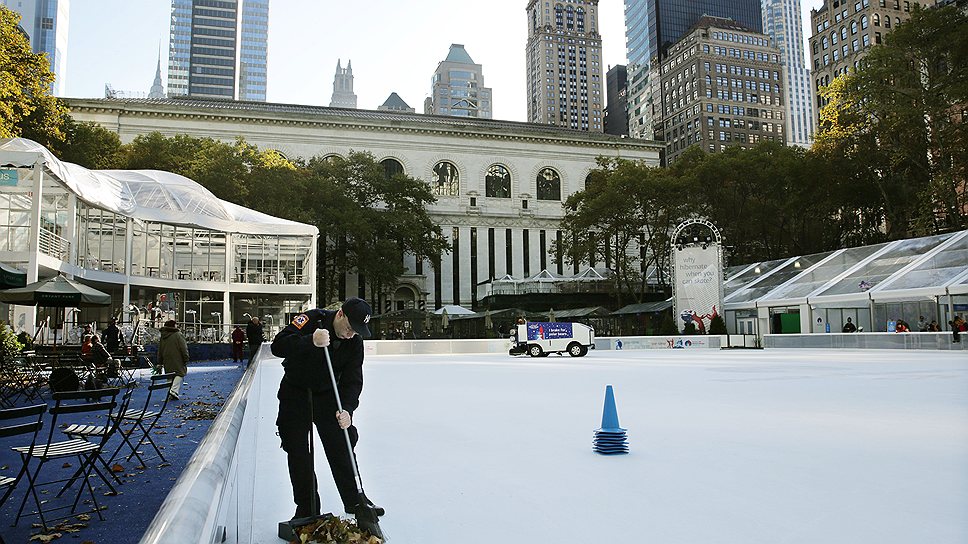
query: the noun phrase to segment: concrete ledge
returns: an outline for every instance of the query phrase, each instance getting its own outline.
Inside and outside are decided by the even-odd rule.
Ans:
[[[825,349],[909,349],[932,350],[968,350],[968,334],[961,334],[961,343],[952,343],[953,335],[949,332],[915,333],[862,333],[796,334],[773,334],[764,336],[764,348],[802,348]]]
[[[596,338],[595,342],[596,350],[632,350],[655,349],[718,349],[725,344],[725,337],[717,335],[685,335],[683,336],[629,336]]]

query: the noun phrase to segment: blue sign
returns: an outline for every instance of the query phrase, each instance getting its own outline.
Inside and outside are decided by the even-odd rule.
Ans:
[[[530,322],[527,324],[528,330],[528,340],[550,340],[564,338],[571,338],[573,334],[572,322]]]
[[[17,170],[11,169],[0,169],[0,186],[16,186],[18,182],[18,174]]]

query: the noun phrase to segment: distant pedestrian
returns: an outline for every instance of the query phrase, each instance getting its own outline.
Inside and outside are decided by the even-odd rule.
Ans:
[[[252,318],[246,329],[246,337],[247,337],[250,349],[248,365],[252,362],[261,345],[265,342],[263,327],[258,317],[252,317]]]
[[[852,322],[851,318],[847,317],[846,323],[844,325],[842,329],[842,333],[852,333],[856,332],[857,328]]]
[[[928,332],[939,332],[941,331],[940,326],[936,320],[932,320],[928,326]]]
[[[184,377],[187,373],[187,363],[189,359],[187,344],[185,338],[177,328],[175,320],[168,320],[161,329],[161,338],[158,349],[158,362],[164,369],[166,373],[175,373],[176,376],[168,394],[170,399],[179,400],[179,393]]]
[[[232,348],[233,362],[241,363],[243,358],[243,353],[244,349],[243,345],[245,340],[245,334],[239,325],[236,325],[234,330],[232,333]]]
[[[927,332],[928,328],[928,322],[924,316],[923,315],[919,317],[919,320],[917,324],[919,333],[920,332]]]
[[[102,332],[102,341],[106,350],[111,354],[115,354],[124,344],[123,334],[117,325],[117,318],[111,318],[109,326]]]
[[[949,321],[949,325],[951,328],[953,337],[952,339],[953,343],[960,343],[960,335],[959,337],[960,330],[958,324],[954,321]]]

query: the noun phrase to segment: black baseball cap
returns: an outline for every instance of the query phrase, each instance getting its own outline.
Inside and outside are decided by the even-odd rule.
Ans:
[[[354,297],[346,300],[341,307],[343,314],[347,317],[352,328],[363,338],[371,338],[371,333],[368,327],[368,323],[371,319],[372,311],[370,305],[364,300],[360,298]]]

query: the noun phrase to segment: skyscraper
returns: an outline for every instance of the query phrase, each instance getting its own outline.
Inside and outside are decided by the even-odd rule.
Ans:
[[[627,70],[625,65],[617,65],[610,68],[606,74],[607,104],[605,110],[605,132],[614,135],[627,135],[629,130],[627,91]]]
[[[55,96],[64,96],[66,90],[67,56],[70,0],[0,0],[5,7],[21,15],[20,26],[27,32],[34,53],[46,53],[52,70],[57,75],[51,91]]]
[[[548,124],[595,132],[603,132],[604,125],[603,116],[604,98],[601,48],[602,41],[598,31],[598,0],[556,0],[530,0],[527,7],[528,23],[528,39],[526,52],[528,122]]]
[[[762,0],[764,33],[770,36],[776,46],[780,49],[783,61],[783,80],[786,93],[784,104],[787,143],[809,147],[813,140],[814,127],[813,102],[810,73],[805,64],[800,0]]]
[[[268,0],[172,0],[168,82],[170,96],[184,95],[262,101],[266,100],[266,80],[268,17]]]
[[[661,117],[661,96],[657,96],[657,88],[653,81],[658,76],[652,62],[661,60],[667,48],[681,39],[704,15],[730,19],[754,32],[762,32],[762,18],[760,0],[625,0],[625,12],[628,67],[628,99],[630,136],[661,139],[653,130],[653,120]]]
[[[351,61],[348,60],[347,68],[342,69],[340,60],[338,59],[334,80],[330,107],[353,108],[357,108],[357,97],[354,92],[353,83],[353,75]]]
[[[439,65],[432,79],[432,91],[429,100],[425,101],[425,113],[454,116],[473,117],[488,119],[492,118],[492,89],[484,86],[481,64],[474,63],[462,44],[451,44],[447,57]]]

